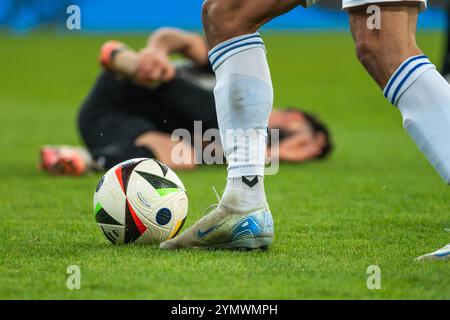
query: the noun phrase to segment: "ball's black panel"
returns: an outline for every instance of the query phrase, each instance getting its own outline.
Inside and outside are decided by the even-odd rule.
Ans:
[[[156,214],[156,220],[159,225],[166,225],[170,222],[172,218],[172,214],[170,210],[167,208],[161,208]]]
[[[111,225],[121,225],[120,223],[113,218],[102,208],[96,213],[95,218],[97,223]]]
[[[173,182],[165,178],[145,172],[140,171],[136,170],[135,172],[139,174],[141,176],[148,182],[156,189],[173,188],[178,188],[180,187]]]
[[[124,243],[132,243],[138,239],[141,235],[141,233],[134,220],[128,203],[126,204],[125,217],[125,234]]]
[[[147,159],[141,159],[143,160],[131,161],[127,161],[126,163],[121,166],[122,170],[122,178],[125,194],[127,190],[127,184],[128,186],[129,179],[133,171],[137,165],[146,160]]]
[[[114,230],[110,230],[110,231],[105,230],[103,226],[101,226],[101,228],[105,236],[111,243],[116,244],[116,242],[119,236],[119,234],[118,232]]]
[[[162,171],[164,178],[167,174],[167,173],[169,170],[168,166],[155,159],[154,160],[160,167]]]
[[[97,185],[96,190],[96,192],[98,192],[102,186],[104,182],[105,178],[105,176],[103,176]]]

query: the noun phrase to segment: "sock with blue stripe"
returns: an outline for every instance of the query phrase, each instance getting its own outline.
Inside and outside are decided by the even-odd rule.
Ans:
[[[237,37],[220,44],[210,51],[209,56],[212,67],[216,74],[217,83],[214,91],[218,120],[222,143],[228,165],[228,181],[222,201],[225,205],[243,210],[258,209],[266,205],[265,193],[262,187],[267,144],[267,132],[268,122],[273,102],[273,91],[269,67],[267,62],[264,42],[258,33],[254,33]]]
[[[395,106],[399,109],[402,115],[404,127],[420,149],[425,155],[429,161],[445,181],[446,183],[450,184],[450,86],[425,55],[410,57],[397,70],[391,78],[384,91],[385,97]]]

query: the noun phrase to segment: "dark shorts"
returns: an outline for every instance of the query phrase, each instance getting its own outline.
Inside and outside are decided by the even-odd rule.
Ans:
[[[154,152],[134,145],[136,138],[142,134],[155,131],[171,134],[175,129],[182,128],[192,133],[194,128],[194,121],[202,121],[204,131],[210,128],[217,128],[217,117],[215,111],[213,90],[206,90],[193,83],[189,77],[183,76],[182,72],[171,82],[156,89],[150,89],[137,85],[110,72],[103,72],[99,77],[90,93],[84,102],[79,113],[78,122],[79,131],[82,138],[95,160],[101,159],[106,169],[118,163],[131,158],[144,157],[152,157]]]
[[[160,130],[156,124],[148,117],[144,116],[138,108],[143,106],[136,106],[137,98],[144,98],[143,100],[150,102],[156,99],[155,94],[147,90],[142,89],[142,91],[125,80],[117,78],[115,74],[108,72],[104,72],[100,76],[85,102],[84,102],[78,117],[78,125],[81,136],[88,148],[94,148],[103,147],[121,141],[133,142],[138,136],[146,132]],[[142,104],[141,100],[138,104]],[[126,106],[129,106],[128,111]]]

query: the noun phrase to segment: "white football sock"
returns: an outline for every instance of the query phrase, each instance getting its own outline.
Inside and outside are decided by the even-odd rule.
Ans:
[[[398,107],[402,114],[404,127],[418,146],[446,183],[450,184],[450,86],[426,56],[416,56],[408,59],[399,67],[390,80],[383,93],[391,103]]]
[[[212,67],[216,74],[217,82],[214,92],[215,96],[219,127],[221,134],[222,143],[228,164],[228,182],[222,201],[229,206],[234,206],[238,203],[239,208],[255,209],[266,204],[263,183],[264,170],[267,142],[267,132],[268,122],[273,102],[273,89],[263,41],[258,33],[255,33],[234,38],[216,46],[209,54]]]
[[[252,176],[248,177],[232,178],[227,180],[227,184],[221,202],[229,208],[235,211],[243,211],[244,213],[248,213],[254,210],[267,206],[264,188],[264,181],[262,176]],[[252,182],[250,185],[244,184],[242,179],[247,179]]]

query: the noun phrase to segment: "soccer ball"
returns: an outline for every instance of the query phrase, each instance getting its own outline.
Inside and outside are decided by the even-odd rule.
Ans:
[[[114,244],[135,243],[158,243],[174,237],[182,228],[186,218],[188,209],[188,198],[183,184],[176,174],[166,165],[154,159],[140,158],[123,162],[110,169],[101,179],[97,186],[94,198],[94,212],[96,221],[108,240]]]

